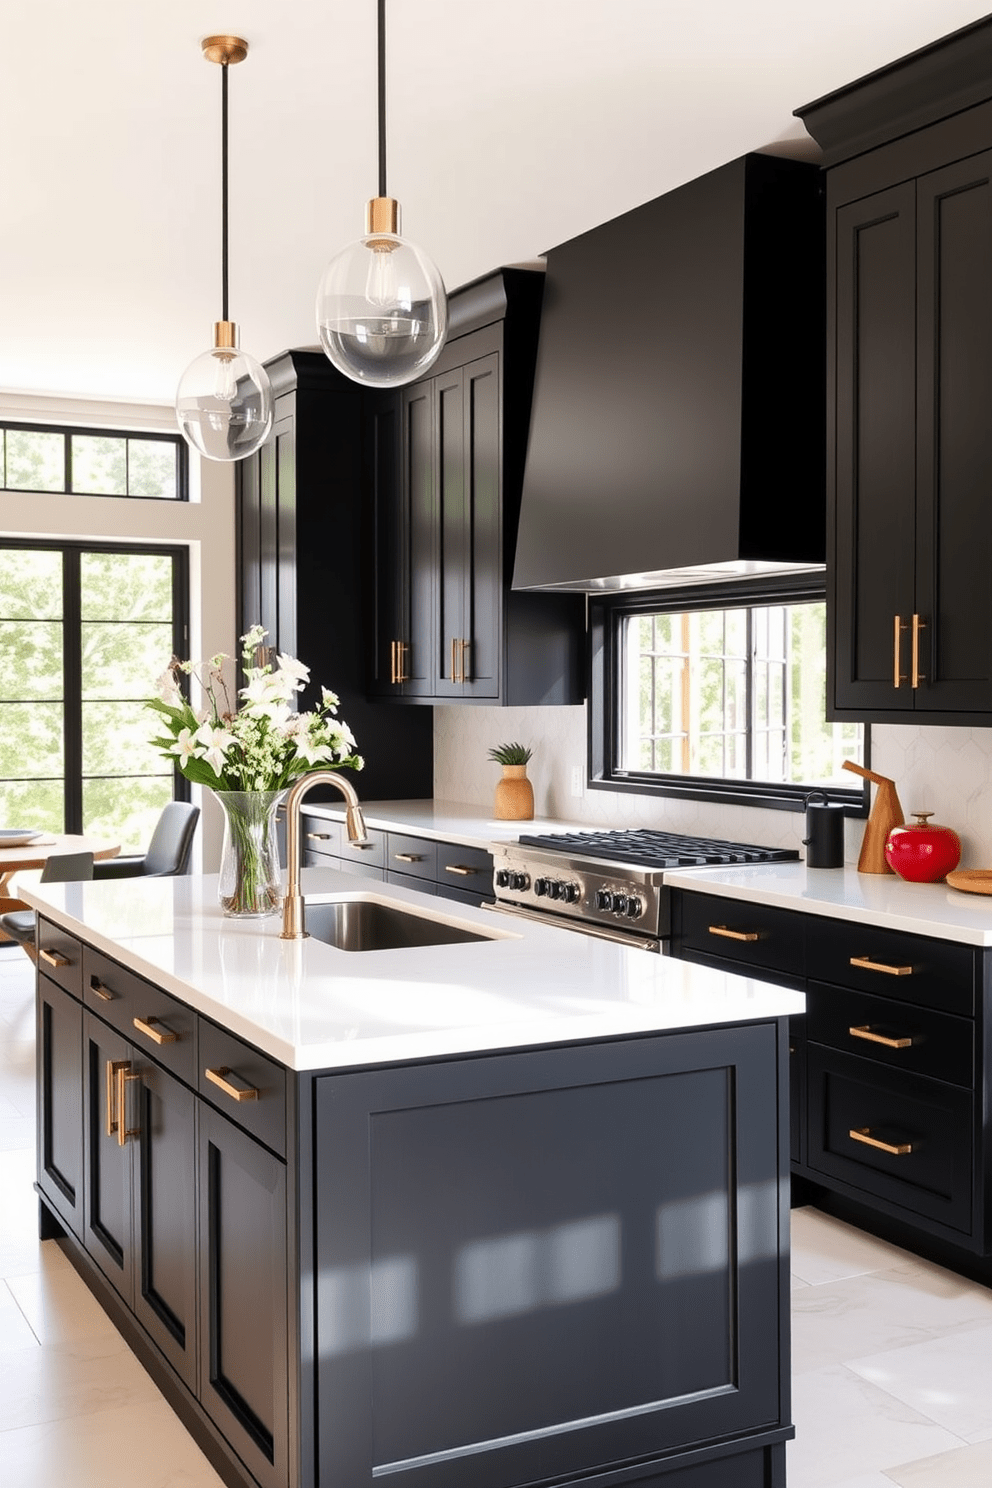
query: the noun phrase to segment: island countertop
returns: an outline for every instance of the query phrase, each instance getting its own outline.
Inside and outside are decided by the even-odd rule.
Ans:
[[[221,915],[215,877],[144,878],[25,886],[23,897],[45,917],[238,1035],[292,1070],[340,1069],[768,1019],[804,1012],[803,996],[765,983],[467,906],[439,906],[438,900],[395,885],[358,883],[351,875],[323,868],[304,870],[303,889],[312,903],[332,897],[372,898],[476,931],[487,938],[477,942],[357,953],[342,951],[314,939],[280,940],[281,917],[241,922]]]

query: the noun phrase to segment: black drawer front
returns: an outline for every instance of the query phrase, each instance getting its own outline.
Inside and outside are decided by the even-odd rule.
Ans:
[[[484,896],[491,896],[493,891],[493,860],[491,854],[482,849],[439,842],[437,854],[437,879],[440,886],[449,885]]]
[[[878,1065],[809,1043],[807,1058],[808,1100],[807,1162],[810,1168],[865,1194],[876,1197],[962,1234],[970,1233],[972,1226],[971,1188],[973,1103],[969,1092],[942,1083],[882,1069]],[[864,1137],[898,1150],[890,1151],[864,1141]]]
[[[807,963],[809,977],[966,1016],[975,1015],[975,954],[971,947],[846,921],[813,918],[809,927]]]
[[[189,1007],[87,945],[83,951],[83,999],[85,1004],[144,1053],[152,1057],[190,1086],[196,1085],[196,1050],[197,1016]]]
[[[78,998],[82,997],[82,947],[80,942],[66,931],[39,917],[38,924],[39,968],[53,981]]]
[[[432,881],[436,878],[437,843],[433,840],[389,832],[387,843],[387,858],[386,865],[392,882],[393,874],[402,874]]]
[[[804,976],[805,962],[804,940],[805,916],[772,907],[722,897],[682,891],[682,938],[684,946],[729,961],[742,968],[754,965],[800,977]]]
[[[301,813],[301,843],[304,853],[314,853],[329,854],[335,857],[340,856],[341,849],[342,827],[340,823],[318,816]]]
[[[478,908],[484,903],[491,902],[492,894],[476,893],[470,890],[456,887],[454,883],[438,883],[435,888],[437,896],[450,901]]]
[[[807,1005],[807,1035],[811,1040],[910,1073],[917,1073],[974,1089],[974,1023],[969,1019],[862,992],[810,982]]]
[[[708,966],[714,969],[739,975],[745,975],[755,980],[768,982],[798,992],[805,993],[807,984],[804,976],[757,965],[743,965],[724,956],[715,955],[688,947],[683,943],[679,949],[679,959],[694,964]],[[805,1014],[796,1016],[804,1020]]]
[[[281,1066],[229,1032],[202,1018],[200,1019],[198,1092],[230,1119],[282,1157],[286,1156],[286,1072]]]
[[[367,867],[384,868],[386,861],[387,835],[385,831],[373,828],[367,828],[367,842],[362,844],[352,843],[348,838],[346,830],[341,828],[340,854],[344,871],[352,871],[352,864],[360,863]]]
[[[434,881],[422,879],[406,873],[389,870],[385,874],[386,882],[424,894],[432,896],[438,894],[438,888]]]

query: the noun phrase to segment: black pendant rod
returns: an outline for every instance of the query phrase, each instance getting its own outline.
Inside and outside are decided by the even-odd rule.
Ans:
[[[386,179],[386,117],[385,94],[385,0],[377,0],[377,33],[378,139],[378,195],[381,199],[387,196]]]
[[[222,318],[225,322],[229,320],[229,268],[228,245],[228,65],[225,61],[221,66],[222,82],[222,187],[221,191],[222,205]]]

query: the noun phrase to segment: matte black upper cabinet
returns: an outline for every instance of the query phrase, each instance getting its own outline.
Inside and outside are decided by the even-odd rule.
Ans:
[[[992,29],[987,21],[799,112],[828,153],[828,256],[831,458],[828,480],[832,628],[829,646],[828,717],[896,722],[986,723],[992,702],[992,420],[992,102],[961,108],[979,85],[991,95]],[[950,117],[938,121],[942,98]]]
[[[490,704],[569,704],[583,700],[584,608],[581,597],[520,594],[510,589],[529,421],[543,274],[530,271],[503,269],[451,295],[449,340],[429,376],[394,393],[369,396],[368,420],[375,491],[374,525],[376,608],[371,661],[371,691],[375,696],[413,702],[482,702]]]
[[[238,465],[237,512],[239,634],[258,622],[268,630],[268,644],[296,656],[310,667],[313,689],[325,684],[341,696],[340,714],[353,729],[367,766],[356,783],[366,798],[426,797],[432,795],[433,746],[431,713],[402,712],[367,700],[365,672],[366,624],[371,603],[363,518],[368,484],[362,462],[362,390],[335,371],[321,352],[290,350],[266,364],[275,397],[274,430],[259,452]],[[303,706],[309,706],[310,693],[303,694]]]

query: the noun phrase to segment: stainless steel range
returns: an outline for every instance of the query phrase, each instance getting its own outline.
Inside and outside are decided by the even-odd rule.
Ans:
[[[670,934],[670,892],[664,885],[665,869],[797,860],[798,850],[771,848],[645,829],[624,831],[598,831],[521,836],[517,843],[492,845],[497,910],[661,952]]]

